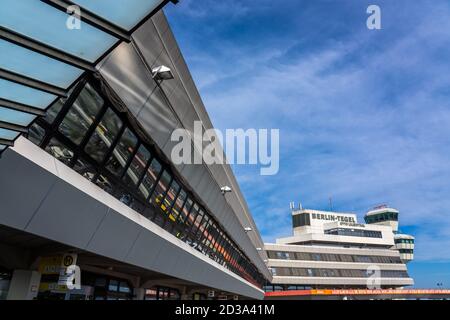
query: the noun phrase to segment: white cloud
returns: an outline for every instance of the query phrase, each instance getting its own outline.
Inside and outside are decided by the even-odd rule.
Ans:
[[[320,50],[291,57],[291,50],[300,43],[295,39],[288,41],[285,47],[272,47],[273,39],[262,39],[260,43],[239,45],[228,41],[217,42],[215,52],[221,52],[220,57],[192,47],[193,71],[214,124],[219,128],[281,128],[281,173],[274,177],[259,177],[254,169],[236,168],[237,175],[260,229],[267,240],[290,234],[289,200],[303,201],[306,206],[327,206],[328,197],[332,196],[337,208],[347,211],[354,210],[361,214],[372,205],[385,201],[401,210],[401,225],[417,227],[417,258],[421,260],[450,260],[450,250],[440,248],[439,242],[450,248],[450,222],[450,184],[450,140],[450,64],[446,54],[450,53],[450,9],[446,2],[418,6],[420,20],[401,36],[391,34],[393,27],[383,30],[390,39],[383,45],[383,36],[374,36],[365,31],[341,42],[333,39]],[[236,9],[244,15],[247,9]],[[230,1],[227,6],[241,2]]]

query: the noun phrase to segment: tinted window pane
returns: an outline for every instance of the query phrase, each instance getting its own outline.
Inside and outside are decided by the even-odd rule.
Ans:
[[[47,111],[46,117],[43,119],[50,124],[53,123],[53,122],[58,114],[61,110],[64,104],[64,100],[62,99],[58,99]]]
[[[181,211],[181,209],[186,199],[187,195],[185,191],[183,190],[181,190],[176,200],[170,215],[174,217],[174,221],[177,219]]]
[[[142,145],[141,145],[138,150],[131,163],[124,177],[124,181],[129,185],[136,185],[141,177],[147,164],[150,159],[151,155],[149,151]]]
[[[122,121],[120,119],[112,109],[108,109],[86,145],[85,150],[92,158],[98,162],[102,162],[104,158],[106,153],[117,135],[122,125]]]
[[[36,124],[33,124],[30,128],[29,130],[28,139],[35,144],[38,145],[41,143],[43,138],[45,134],[45,130],[43,128]]]
[[[131,291],[131,290],[127,283],[122,281],[120,283],[119,292],[128,293],[132,292]]]
[[[122,174],[124,168],[131,156],[133,154],[137,144],[137,139],[135,135],[127,128],[124,132],[118,143],[114,149],[113,153],[107,163],[108,170],[117,176]]]
[[[190,230],[191,234],[195,234],[196,226],[195,227],[195,222],[197,219],[197,218],[199,211],[199,207],[195,202],[194,205],[193,204],[192,209],[185,223],[186,223],[186,229],[189,230]],[[201,215],[199,220],[201,220]],[[199,223],[198,221],[197,226]]]
[[[192,207],[193,203],[192,199],[188,198],[181,212],[181,214],[179,214],[179,220],[181,223],[185,223],[186,220]]]
[[[112,184],[106,176],[102,175],[100,175],[96,181],[95,184],[107,192],[111,194],[113,193],[113,186]]]
[[[78,159],[75,164],[73,169],[85,178],[89,180],[92,180],[95,175],[95,171],[92,165],[85,161],[80,159]]]
[[[118,291],[118,281],[114,280],[110,280],[108,288],[109,291]]]
[[[166,171],[165,170],[161,176],[161,177],[156,186],[155,190],[152,195],[149,203],[153,203],[156,207],[161,207],[163,203],[163,199],[166,192],[171,179],[171,178],[170,174]]]
[[[161,170],[161,164],[155,159],[153,159],[148,169],[142,182],[139,187],[139,193],[141,193],[146,200],[149,196],[154,186],[158,176]]]
[[[69,149],[57,140],[57,139],[53,138],[48,144],[45,150],[59,160],[67,165],[69,165],[70,161],[72,160],[74,156],[74,152]]]
[[[179,184],[174,180],[173,180],[165,198],[162,204],[161,203],[161,207],[166,214],[169,214],[169,210],[171,209],[180,188]],[[170,214],[168,218],[172,221],[176,221],[174,216]]]
[[[103,105],[104,101],[92,87],[88,83],[78,97],[63,120],[59,127],[59,131],[65,135],[76,144],[80,144],[87,131]]]
[[[200,209],[199,208],[197,215],[196,220],[195,218],[193,229],[193,235],[196,235],[202,231],[202,229],[204,226],[208,221],[208,217],[205,217],[203,220],[204,212]]]

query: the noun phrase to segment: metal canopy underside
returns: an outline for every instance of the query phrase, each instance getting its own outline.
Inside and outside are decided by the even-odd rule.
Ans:
[[[36,117],[45,115],[47,108],[56,100],[67,95],[69,89],[82,75],[85,71],[94,71],[97,63],[122,41],[130,41],[131,35],[138,27],[166,4],[169,0],[22,0],[2,0],[0,11],[0,154],[9,146],[13,145],[16,138],[22,133],[26,133],[29,127]],[[73,28],[79,21],[81,28]]]

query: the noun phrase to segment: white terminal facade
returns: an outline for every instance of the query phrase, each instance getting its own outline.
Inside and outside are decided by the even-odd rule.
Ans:
[[[293,236],[277,239],[275,243],[266,243],[265,247],[268,257],[267,263],[273,275],[273,281],[265,287],[266,291],[298,290],[304,289],[375,288],[398,288],[413,285],[413,279],[408,275],[406,263],[413,260],[414,236],[398,233],[398,210],[383,205],[375,208],[366,213],[364,224],[358,222],[356,214],[313,210],[300,208],[292,210]]]

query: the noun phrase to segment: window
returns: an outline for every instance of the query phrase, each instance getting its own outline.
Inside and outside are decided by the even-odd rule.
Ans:
[[[189,198],[188,198],[182,210],[181,209],[181,214],[179,215],[179,219],[180,223],[188,224],[187,223],[188,217],[191,210],[193,204],[193,200]]]
[[[194,241],[193,236],[194,236],[197,229],[196,229],[202,218],[202,216],[198,217],[199,211],[199,206],[195,203],[194,203],[191,210],[189,215],[185,221],[188,239],[191,243]],[[197,226],[196,224],[197,221]]]
[[[305,253],[297,252],[296,254],[297,260],[307,261],[311,261],[312,259],[312,255],[309,253]]]
[[[153,220],[157,225],[161,226],[165,223],[165,219],[162,213],[166,211],[166,207],[163,201],[169,185],[172,178],[170,174],[166,171],[163,171],[160,179],[157,183],[154,191],[151,197],[150,202],[157,208],[153,216]]]
[[[92,181],[96,173],[95,170],[91,164],[86,161],[81,159],[77,159],[77,160],[73,168],[73,169],[85,178]]]
[[[118,291],[118,287],[119,283],[117,280],[110,280],[109,283],[108,287],[108,291]]]
[[[52,138],[45,149],[46,151],[62,162],[68,166],[74,157],[74,152],[69,149],[64,145],[54,138]]]
[[[122,121],[120,119],[112,109],[108,109],[92,135],[89,140],[85,148],[86,153],[90,155],[93,159],[100,163],[102,162],[109,148],[113,142],[119,131],[122,125]]]
[[[107,192],[111,194],[113,194],[114,189],[112,184],[106,176],[101,174],[95,182],[95,184]]]
[[[121,280],[119,287],[119,292],[126,293],[130,293],[131,291],[131,289],[127,283],[128,282],[122,281]]]
[[[50,124],[52,124],[56,117],[59,113],[64,105],[65,99],[58,99],[47,111],[45,119],[45,121],[49,123]]]
[[[163,199],[167,190],[169,184],[172,178],[170,174],[165,170],[164,170],[162,174],[160,179],[156,185],[156,187],[151,197],[150,202],[151,203],[158,207],[161,207],[163,203]]]
[[[150,194],[154,187],[162,168],[161,165],[157,159],[153,159],[138,189],[139,193],[146,199],[150,196]]]
[[[276,252],[276,259],[290,260],[290,253],[288,252]]]
[[[293,226],[294,228],[303,226],[310,225],[310,217],[309,213],[304,213],[295,215],[292,216],[293,222]]]
[[[172,180],[172,182],[166,195],[161,207],[166,215],[168,215],[168,218],[173,222],[175,221],[175,217],[173,215],[169,214],[171,210],[180,189],[180,187],[176,180]]]
[[[107,169],[116,176],[121,176],[126,165],[127,165],[128,161],[134,152],[138,141],[135,135],[127,128],[126,128],[121,137],[119,141],[114,149],[112,154],[106,165]]]
[[[35,123],[30,127],[28,135],[28,139],[32,142],[37,145],[40,145],[45,134],[45,130],[40,126],[37,124]]]
[[[194,206],[194,213],[196,213],[196,216],[194,221],[193,222],[192,230],[191,231],[192,237],[196,239],[196,236],[198,232],[198,230],[202,230],[200,228],[203,218],[203,212],[196,203]]]
[[[137,184],[144,173],[144,171],[150,159],[151,155],[147,148],[143,145],[140,145],[137,152],[133,158],[127,171],[123,178],[125,183],[128,185],[133,186],[137,185]]]
[[[104,101],[94,90],[88,83],[80,94],[59,126],[59,131],[71,140],[76,144],[80,144],[89,128],[103,105]]]
[[[182,188],[179,192],[178,196],[173,206],[170,216],[173,217],[173,221],[179,220],[178,219],[178,218],[181,212],[183,206],[187,197],[187,194]]]

